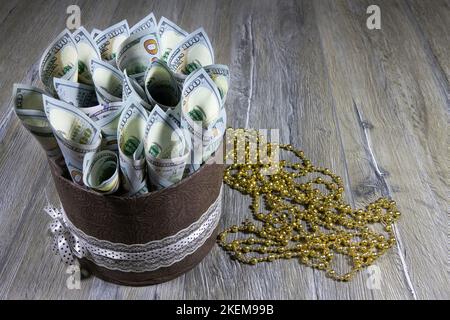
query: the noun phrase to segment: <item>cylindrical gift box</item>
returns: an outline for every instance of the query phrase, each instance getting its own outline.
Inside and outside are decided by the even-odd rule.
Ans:
[[[217,235],[217,227],[221,212],[221,194],[224,165],[211,162],[205,164],[196,172],[170,187],[135,198],[131,198],[100,194],[77,185],[64,175],[60,167],[49,160],[51,171],[64,213],[65,222],[74,242],[73,246],[80,248],[79,263],[92,274],[107,281],[123,285],[140,286],[161,283],[172,279],[186,272],[195,266],[208,254],[215,242]]]

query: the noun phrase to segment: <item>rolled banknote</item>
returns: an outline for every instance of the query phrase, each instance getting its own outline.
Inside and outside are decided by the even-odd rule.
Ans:
[[[150,66],[145,76],[145,90],[147,98],[151,106],[158,105],[164,110],[168,110],[170,108],[174,108],[181,103],[181,91],[178,85],[178,83],[173,74],[168,68],[165,62],[158,60],[154,60]]]
[[[113,102],[115,103],[111,103],[102,105],[98,105],[91,107],[80,108],[80,112],[81,111],[85,114],[92,120],[95,122],[104,118],[118,110],[122,108],[122,102]]]
[[[123,79],[123,73],[111,65],[105,62],[95,59],[91,59],[91,71],[93,76],[93,80],[98,101],[101,104],[108,104],[114,102],[122,101],[122,93],[123,89],[122,85]]]
[[[219,64],[209,65],[204,67],[204,69],[215,83],[219,91],[221,97],[222,103],[222,108],[226,98],[230,84],[230,72],[228,66]]]
[[[178,26],[175,23],[164,17],[161,17],[157,27],[159,37],[160,41],[160,52],[161,52],[160,56],[163,61],[166,61],[169,55],[173,48],[177,46],[184,38],[188,36],[188,33]]]
[[[186,123],[186,127],[190,133],[203,141],[203,145],[207,145],[214,137],[211,132],[213,126],[219,118],[222,104],[222,100],[218,88],[203,68],[200,68],[190,75],[185,81],[182,92],[182,99],[181,116]],[[195,121],[202,130],[195,130],[194,123]]]
[[[198,170],[202,164],[208,160],[217,150],[221,144],[223,139],[224,134],[226,130],[226,123],[227,119],[226,114],[226,110],[222,108],[219,118],[209,131],[205,133],[209,136],[203,140],[194,135],[190,134],[189,130],[185,129],[184,132],[186,137],[190,137],[187,141],[189,145],[190,155],[190,160],[186,170],[188,174],[190,174]],[[202,130],[201,126],[199,126],[194,122],[194,130]],[[187,127],[184,120],[183,119],[181,125],[183,129]]]
[[[146,180],[145,169],[144,143],[143,145],[147,120],[147,112],[143,107],[130,101],[128,101],[125,105],[120,116],[117,131],[117,136],[120,164],[122,175],[122,184],[128,196],[145,193],[146,187],[143,183]]]
[[[203,28],[199,28],[185,38],[172,50],[167,59],[167,63],[170,70],[175,73],[178,81],[181,85],[188,75],[199,68],[209,65],[214,64],[214,54],[212,46],[208,37]]]
[[[61,32],[45,51],[41,59],[39,69],[39,77],[46,88],[52,95],[56,94],[53,84],[53,79],[54,77],[77,82],[78,78],[78,56],[76,44],[69,30],[65,29],[63,32]]]
[[[79,27],[73,34],[73,38],[75,42],[77,50],[78,56],[78,81],[85,84],[92,85],[93,83],[92,77],[90,69],[91,60],[94,58],[101,59],[101,56],[97,46],[94,40],[88,32],[84,27]]]
[[[181,105],[180,103],[177,107],[168,109],[166,112],[166,113],[169,117],[171,119],[176,123],[178,127],[182,128],[181,123]]]
[[[122,98],[125,103],[129,100],[134,103],[139,104],[149,111],[153,108],[149,103],[145,92],[139,84],[133,79],[129,77],[126,70],[124,70],[123,89]]]
[[[122,112],[123,108],[123,102],[114,102],[107,105],[111,109],[116,109],[105,116],[95,122],[97,126],[101,129],[102,135],[102,149],[105,149],[113,151],[118,151],[117,134],[117,130],[120,116]]]
[[[97,36],[101,33],[102,33],[102,30],[95,28],[93,28],[90,34],[92,38],[93,39],[95,40]]]
[[[92,152],[88,153],[84,156],[83,167],[83,183],[88,187],[104,194],[111,194],[117,191],[120,185],[119,174],[119,161],[115,152],[105,150],[98,152]]]
[[[149,116],[145,132],[144,149],[145,147],[145,155],[148,167],[148,174],[151,184],[157,189],[161,189],[169,186],[181,180],[183,176],[184,171],[189,155],[189,151],[186,147],[186,142],[182,130],[177,126],[175,122],[171,120],[163,110],[156,105]]]
[[[129,78],[134,80],[141,88],[144,88],[145,73],[139,73],[141,74],[129,75]]]
[[[61,152],[44,110],[42,96],[46,94],[44,91],[38,88],[23,84],[19,84],[15,83],[13,87],[13,94],[14,110],[17,115],[26,129],[32,134],[42,147],[48,156],[56,160],[60,160],[62,156]]]
[[[82,172],[84,155],[90,152],[95,152],[99,148],[101,141],[101,133],[96,124],[77,108],[65,102],[43,95],[43,102],[44,108],[47,118],[62,152],[68,169],[73,181],[80,185],[84,185]]]
[[[207,161],[212,154],[216,152],[222,141],[226,130],[227,117],[225,109],[222,109],[219,118],[215,123],[211,129],[207,132],[208,136],[205,140],[209,142],[203,145],[203,149],[202,160],[203,162]]]
[[[96,94],[94,86],[78,83],[63,79],[59,78],[54,78],[54,87],[59,98],[61,100],[71,104],[76,107],[80,108],[85,107],[90,107],[96,104],[97,102]]]
[[[155,16],[152,11],[151,13],[142,19],[132,27],[130,29],[130,35],[131,35],[142,32],[142,31],[147,30],[152,28],[156,28],[157,24]]]
[[[140,185],[136,187],[136,189],[137,191],[131,194],[129,193],[124,196],[134,197],[137,197],[143,195],[144,195],[149,192],[147,185],[147,181],[145,180],[143,180]]]
[[[156,27],[154,27],[138,33],[131,36],[124,41],[122,43],[119,47],[117,52],[116,61],[118,68],[122,71],[126,69],[129,76],[133,76],[139,83],[139,77],[143,78],[148,67],[151,62],[159,57],[159,47],[158,36],[156,31]]]
[[[95,41],[100,52],[101,58],[105,61],[115,64],[115,60],[118,49],[120,45],[125,39],[129,37],[129,28],[127,20],[123,20],[118,23],[104,30],[95,37]]]

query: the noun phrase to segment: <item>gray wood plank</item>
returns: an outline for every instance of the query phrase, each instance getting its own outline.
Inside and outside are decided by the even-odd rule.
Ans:
[[[447,91],[450,78],[450,35],[447,28],[450,24],[450,5],[448,1],[442,0],[434,0],[430,3],[414,0],[407,0],[403,6],[406,14],[412,23],[416,25],[417,34],[421,38],[429,60],[431,65],[436,69],[435,72],[443,72],[442,77],[447,81]]]
[[[428,63],[422,42],[398,2],[377,2],[383,13],[382,30],[372,31],[365,28],[365,10],[370,2],[352,1],[349,6],[341,2],[323,2],[317,3],[317,9],[321,14],[319,23],[342,135],[346,152],[349,172],[355,194],[363,195],[359,202],[372,194],[390,196],[396,200],[403,215],[396,228],[398,238],[397,253],[400,259],[397,267],[402,269],[403,279],[409,290],[411,298],[442,298],[448,296],[448,277],[445,270],[447,246],[444,183],[441,169],[445,160],[445,98],[433,73],[433,66]],[[385,270],[389,270],[383,262],[383,286],[381,294],[396,297],[400,292],[391,287],[392,279],[387,280]]]

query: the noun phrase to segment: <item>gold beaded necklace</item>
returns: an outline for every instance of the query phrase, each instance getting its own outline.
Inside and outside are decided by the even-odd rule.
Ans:
[[[297,259],[308,266],[325,271],[330,278],[341,281],[348,281],[360,270],[368,266],[395,244],[393,224],[400,216],[395,202],[385,198],[381,198],[368,205],[365,210],[351,208],[343,199],[344,188],[341,178],[326,168],[313,166],[301,150],[296,150],[289,144],[268,143],[256,130],[228,129],[226,137],[227,146],[233,146],[226,156],[227,161],[232,161],[225,171],[224,182],[232,188],[252,197],[251,209],[256,223],[247,220],[239,226],[235,225],[228,228],[218,235],[218,244],[230,254],[232,258],[243,263],[254,265],[261,262],[268,262],[280,259]],[[276,163],[262,161],[259,152],[251,152],[249,141],[256,141],[258,150],[267,150],[270,160],[275,148],[293,153],[299,162],[281,160]],[[352,270],[343,274],[336,271],[333,264],[337,254],[347,256]],[[314,173],[322,175],[305,182],[299,182],[298,179]],[[250,235],[246,238],[228,240],[229,235],[238,233]],[[383,226],[384,234],[375,231],[368,226],[378,224]],[[263,173],[270,167],[276,167],[275,173],[268,175]],[[237,161],[240,154],[245,154],[245,162],[241,163]],[[267,212],[260,210],[261,199]]]

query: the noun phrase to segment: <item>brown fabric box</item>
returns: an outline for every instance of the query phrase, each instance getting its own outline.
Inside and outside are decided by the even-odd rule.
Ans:
[[[166,189],[155,191],[137,198],[129,198],[114,196],[107,196],[82,188],[71,181],[56,164],[49,160],[52,175],[62,204],[66,214],[72,224],[89,236],[115,243],[132,244],[141,244],[171,236],[195,222],[211,205],[219,195],[222,183],[224,165],[208,162],[197,171],[188,177]],[[86,259],[80,259],[81,266],[85,268],[93,274],[107,281],[123,285],[140,286],[164,282],[172,279],[186,272],[195,266],[208,254],[215,242],[217,235],[217,228],[201,247],[180,261],[168,267],[158,269],[153,271],[136,273],[111,270],[98,266]]]

